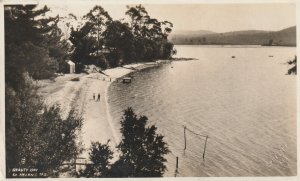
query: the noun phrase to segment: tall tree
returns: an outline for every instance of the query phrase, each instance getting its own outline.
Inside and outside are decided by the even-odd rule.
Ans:
[[[25,6],[19,5],[13,6],[5,6],[5,44],[6,64],[12,68],[29,72],[30,75],[37,79],[48,78],[56,72],[58,68],[58,61],[60,61],[67,56],[68,45],[64,41],[60,41],[63,35],[57,26],[59,18],[55,17],[46,18],[45,15],[49,10],[46,6],[41,9],[36,9],[36,5],[27,5]],[[33,56],[30,58],[20,58],[28,53],[28,52],[16,50],[21,47],[25,47],[28,50],[33,49],[32,53],[43,55],[43,57],[37,57]],[[7,75],[9,80],[11,75]]]
[[[167,38],[169,34],[172,30],[173,24],[167,21],[163,21],[161,22],[154,18],[150,17],[148,13],[145,8],[141,4],[136,6],[127,6],[128,9],[125,14],[129,16],[129,23],[134,36],[135,36],[135,45],[138,59],[149,61],[150,60],[162,58],[170,58],[174,52],[173,49],[173,43],[169,42]]]
[[[78,175],[78,177],[89,177],[87,178],[93,177],[91,178],[100,177],[111,177],[110,169],[111,163],[110,164],[112,157],[113,159],[113,153],[108,145],[109,141],[108,139],[108,141],[106,144],[102,144],[98,142],[92,142],[89,154],[89,158],[92,163],[92,164],[87,165],[85,169],[80,171]]]
[[[22,81],[19,81],[22,83],[20,91],[14,91],[11,87],[6,85],[5,91],[6,101],[6,126],[5,132],[6,138],[6,159],[7,177],[14,177],[12,173],[12,168],[37,168],[39,173],[46,173],[46,176],[58,176],[61,170],[62,162],[74,159],[79,154],[81,150],[76,143],[78,131],[80,130],[82,123],[82,119],[72,109],[67,118],[63,119],[60,115],[60,108],[54,106],[48,108],[44,105],[40,96],[38,96],[37,91],[38,87],[34,83],[29,76],[25,74]],[[21,163],[23,158],[26,163]],[[44,177],[45,175],[37,177]]]
[[[110,63],[109,61],[111,67],[117,66],[123,63],[123,64],[130,63],[134,60],[135,60],[134,37],[128,25],[129,24],[123,23],[120,21],[113,21],[108,24],[108,25],[106,29],[103,33],[104,43],[106,47],[110,50],[111,54],[116,54],[115,56],[116,58],[110,60]],[[119,62],[119,60],[121,60],[124,62]]]
[[[133,112],[132,108],[129,108],[124,111],[124,115],[121,121],[121,128],[122,138],[121,143],[117,146],[121,152],[120,159],[113,165],[112,170],[113,175],[116,175],[120,177],[161,177],[167,168],[164,164],[167,161],[164,157],[165,154],[170,153],[166,143],[163,140],[163,136],[156,133],[157,129],[154,125],[146,127],[148,119],[145,115],[138,118],[136,114]]]
[[[138,37],[142,37],[142,27],[145,26],[145,22],[149,19],[148,13],[145,8],[141,5],[136,5],[138,6],[127,6],[127,10],[128,9],[125,14],[129,16],[130,20],[130,23],[133,34]]]
[[[5,119],[6,167],[7,177],[16,177],[11,170],[14,168],[37,168],[39,173],[45,172],[47,175],[36,175],[34,177],[57,176],[61,170],[61,166],[63,162],[72,159],[81,151],[76,142],[77,135],[82,123],[82,119],[72,110],[66,118],[61,118],[59,107],[48,107],[44,105],[42,99],[37,93],[38,88],[33,80],[51,77],[56,70],[57,58],[65,54],[57,50],[61,48],[60,33],[56,26],[58,18],[47,18],[43,15],[50,10],[46,7],[37,10],[35,5],[13,5],[9,6],[5,6],[5,109]]]
[[[105,31],[107,25],[112,19],[108,13],[108,12],[104,10],[101,6],[95,6],[92,10],[83,17],[91,26],[91,31],[89,32],[90,36],[96,37],[97,42],[96,46],[97,50],[97,54],[98,54],[100,49],[102,49],[103,42],[102,44],[101,40],[103,31]]]
[[[120,143],[117,147],[118,149],[119,159],[113,163],[113,153],[108,145],[108,141],[107,144],[93,143],[89,154],[91,163],[83,170],[79,172],[79,177],[162,177],[167,168],[164,163],[167,161],[164,157],[169,151],[167,144],[164,141],[162,135],[156,133],[157,129],[154,125],[146,127],[148,120],[146,116],[137,117],[131,108],[129,108],[124,111],[124,115],[121,121],[121,127],[122,139]]]

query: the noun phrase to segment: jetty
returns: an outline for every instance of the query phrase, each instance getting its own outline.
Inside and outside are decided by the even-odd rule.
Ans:
[[[123,79],[123,83],[131,83],[131,79],[133,78],[130,77],[124,77]]]

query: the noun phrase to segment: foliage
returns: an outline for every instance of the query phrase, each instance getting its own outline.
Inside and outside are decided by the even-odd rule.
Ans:
[[[101,48],[100,45],[101,45],[99,41],[101,37],[102,32],[104,31],[106,27],[108,22],[112,20],[107,11],[106,11],[100,6],[95,6],[91,11],[84,16],[84,19],[88,21],[88,22],[91,26],[91,29],[89,33],[92,36],[97,38],[97,48]]]
[[[171,22],[165,21],[160,22],[156,19],[149,16],[148,13],[144,7],[140,5],[136,5],[138,6],[127,7],[126,15],[128,15],[130,19],[130,23],[131,30],[135,37],[135,46],[138,53],[137,58],[143,60],[149,60],[163,58],[169,58],[171,55],[173,46],[169,45],[173,43],[168,42],[167,38],[169,34],[172,30],[173,25]]]
[[[109,62],[110,66],[114,67],[125,62],[127,63],[131,63],[136,58],[135,55],[135,50],[134,43],[135,39],[128,25],[129,24],[123,23],[120,21],[111,21],[108,25],[106,30],[103,33],[104,40],[106,47],[110,50],[111,54],[117,54],[115,60],[111,59]],[[118,60],[122,59],[122,61],[121,62]]]
[[[46,6],[41,9],[36,9],[36,5],[15,5],[11,6],[5,6],[5,46],[6,62],[11,69],[26,71],[30,73],[34,78],[39,79],[50,78],[59,68],[59,62],[63,61],[67,56],[68,45],[66,41],[61,41],[62,34],[60,30],[57,26],[58,21],[58,17],[54,17],[46,18],[45,15],[49,10]],[[9,80],[12,77],[8,77]]]
[[[108,146],[109,140],[108,141],[106,144],[102,144],[98,142],[92,142],[91,148],[90,149],[89,158],[92,163],[92,164],[87,165],[85,169],[80,171],[78,175],[78,177],[107,177],[111,176],[110,173],[110,162],[113,157],[113,153]]]
[[[66,73],[68,73],[69,68],[66,68],[69,66],[66,66],[66,60],[68,60],[70,56],[69,53],[70,49],[71,49],[70,45],[67,41],[67,40],[61,38],[64,36],[62,32],[58,27],[56,23],[56,26],[53,27],[52,31],[44,36],[44,42],[49,52],[49,56],[56,60],[58,65],[54,71]]]
[[[80,67],[80,64],[86,65],[93,64],[97,65],[103,68],[107,68],[106,67],[105,59],[102,54],[99,54],[95,53],[97,50],[96,46],[97,42],[95,38],[90,36],[89,35],[90,32],[92,28],[92,26],[90,23],[86,23],[84,26],[77,30],[71,29],[71,32],[69,40],[71,41],[74,47],[74,50],[71,56],[71,60],[75,62],[76,66],[76,72],[80,72],[83,70],[83,66]]]
[[[169,151],[167,145],[163,140],[163,136],[156,133],[157,129],[154,125],[147,127],[148,118],[145,116],[137,117],[131,108],[124,111],[124,115],[121,121],[121,127],[122,139],[119,145],[117,146],[120,156],[118,160],[112,163],[113,153],[107,143],[103,145],[99,143],[93,143],[89,153],[92,164],[88,165],[85,170],[79,172],[79,177],[161,177],[166,170],[166,166],[163,164],[167,161],[164,157]]]
[[[29,75],[36,79],[40,79],[49,78],[55,74],[52,74],[56,71],[57,65],[57,61],[50,57],[49,56],[47,49],[35,45],[30,42],[23,43],[18,45],[11,43],[6,45],[6,60],[5,62],[7,70],[15,70],[13,71],[6,71],[6,79],[12,83],[18,80],[15,74],[16,71],[27,72],[29,73]]]
[[[25,74],[21,83],[19,92],[15,90],[7,84],[5,90],[6,102],[6,153],[7,177],[12,177],[10,169],[23,167],[30,168],[37,168],[40,172],[44,172],[48,174],[48,176],[58,176],[60,169],[60,167],[64,161],[68,161],[75,157],[80,151],[75,141],[77,137],[77,132],[81,127],[82,123],[82,119],[78,116],[74,110],[70,111],[68,117],[64,119],[60,117],[60,109],[56,106],[48,107],[44,106],[40,98],[37,93],[37,87],[28,75]],[[21,161],[23,158],[27,161],[22,164]]]
[[[75,49],[72,55],[72,60],[79,63],[88,64],[96,64],[102,68],[113,67],[138,61],[151,61],[155,59],[168,59],[174,54],[173,45],[167,38],[172,29],[173,25],[171,22],[165,21],[161,22],[154,18],[151,18],[145,8],[140,5],[135,6],[127,6],[128,9],[125,14],[129,17],[129,22],[125,22],[124,20],[113,20],[105,10],[100,6],[96,6],[82,18],[86,23],[80,28],[76,30],[72,29],[70,39]]]
[[[82,150],[76,145],[77,133],[82,124],[82,120],[73,109],[65,119],[60,116],[60,109],[58,106],[46,107],[43,103],[42,99],[37,93],[37,87],[33,79],[41,79],[53,77],[55,72],[59,69],[59,65],[64,61],[68,47],[67,42],[61,40],[62,32],[57,28],[58,17],[53,17],[47,18],[44,16],[49,10],[46,6],[41,9],[36,9],[36,5],[11,5],[5,7],[5,109],[6,162],[6,167],[7,177],[12,177],[12,168],[37,168],[39,173],[43,172],[47,174],[46,176],[57,176],[61,170],[61,166],[63,162],[74,158]],[[39,175],[43,177],[46,175]]]
[[[295,56],[295,57],[292,61],[288,61],[287,64],[293,66],[290,68],[289,69],[287,74],[291,75],[292,74],[297,75],[297,56]]]
[[[124,111],[124,115],[121,121],[121,128],[122,138],[121,143],[117,146],[122,153],[118,162],[114,166],[112,170],[114,174],[121,174],[117,176],[126,177],[158,177],[162,176],[167,167],[163,163],[167,161],[163,156],[169,152],[167,145],[163,140],[163,136],[156,133],[157,129],[154,125],[147,127],[146,126],[148,119],[145,115],[138,118],[136,114],[133,112],[132,108],[128,108],[128,109]]]

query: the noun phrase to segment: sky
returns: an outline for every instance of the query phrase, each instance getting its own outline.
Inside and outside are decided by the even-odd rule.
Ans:
[[[207,30],[220,33],[225,32],[244,30],[270,30],[275,31],[296,25],[296,5],[292,3],[275,3],[263,4],[258,4],[176,4],[143,4],[150,16],[161,21],[168,20],[174,24],[173,31],[190,30]],[[51,10],[53,14],[67,15],[68,13],[72,13],[78,16],[82,16],[91,10],[95,4],[78,3],[73,5],[59,4],[46,4]],[[113,19],[120,19],[125,17],[126,4],[97,4],[101,6],[108,12]]]

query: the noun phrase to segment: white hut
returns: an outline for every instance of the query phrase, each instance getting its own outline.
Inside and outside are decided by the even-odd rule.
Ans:
[[[68,63],[70,67],[70,73],[75,73],[75,63],[70,60],[66,63]]]

